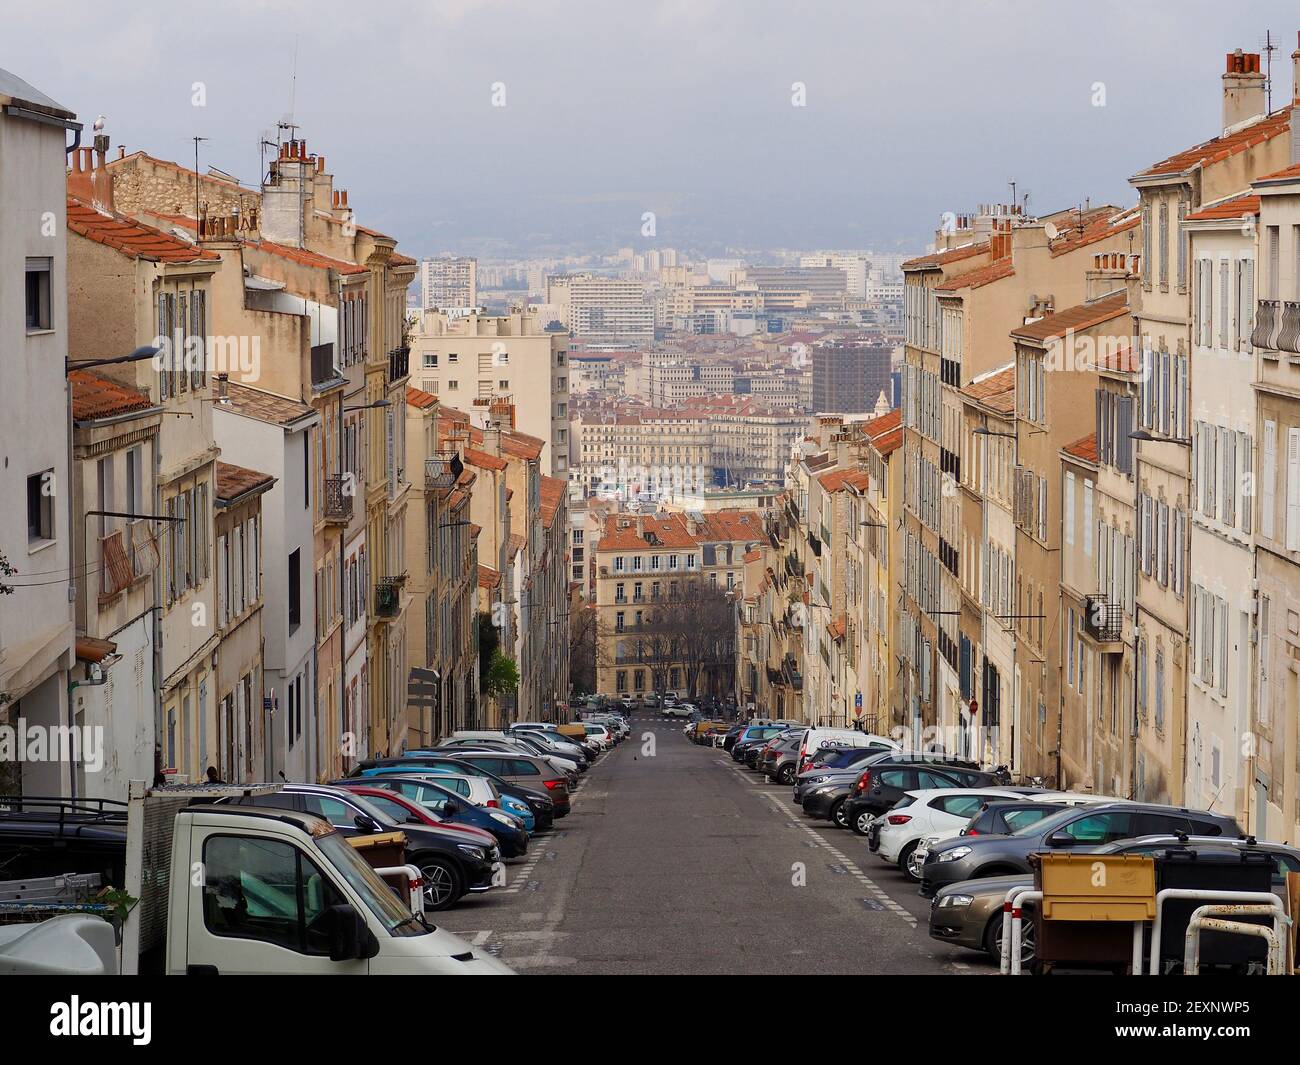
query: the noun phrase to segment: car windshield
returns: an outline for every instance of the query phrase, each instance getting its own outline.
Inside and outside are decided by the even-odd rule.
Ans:
[[[331,832],[315,838],[316,844],[324,855],[390,935],[397,936],[409,936],[422,935],[434,930],[432,925],[412,919],[412,914],[391,889],[338,832]]]

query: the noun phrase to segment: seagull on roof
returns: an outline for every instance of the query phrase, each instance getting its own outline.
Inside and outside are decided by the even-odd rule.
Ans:
[[[106,116],[101,113],[96,119],[93,124],[93,128],[94,132],[98,133],[103,131],[106,123]]]

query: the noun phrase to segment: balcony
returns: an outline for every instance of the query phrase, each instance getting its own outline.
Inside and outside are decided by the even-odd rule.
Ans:
[[[1275,300],[1260,300],[1257,305],[1254,327],[1251,338],[1252,347],[1273,351],[1278,350],[1278,337],[1281,321],[1281,304]]]
[[[1094,641],[1100,645],[1103,653],[1122,653],[1124,649],[1123,638],[1123,612],[1121,603],[1112,601],[1108,595],[1100,594],[1086,596],[1083,624],[1085,633]]]
[[[351,480],[342,475],[335,475],[325,477],[324,507],[323,507],[325,520],[330,523],[347,524],[351,519],[353,512],[353,493],[344,489]]]
[[[802,691],[802,675],[798,668],[797,660],[793,654],[787,654],[782,664],[782,671],[789,684],[795,691]]]
[[[1279,350],[1294,354],[1300,354],[1300,302],[1294,301],[1284,301],[1282,305],[1280,326],[1278,334],[1277,346]]]
[[[425,460],[425,486],[427,490],[446,490],[453,487],[464,467],[455,451],[438,451]]]
[[[382,620],[390,620],[396,617],[400,611],[403,577],[383,577],[377,582],[375,590],[375,611],[376,617]]]
[[[388,384],[392,385],[408,377],[409,371],[409,347],[403,346],[388,352]]]
[[[311,383],[313,390],[322,390],[344,382],[345,378],[335,365],[334,356],[334,346],[332,342],[313,346],[310,353],[310,361]]]

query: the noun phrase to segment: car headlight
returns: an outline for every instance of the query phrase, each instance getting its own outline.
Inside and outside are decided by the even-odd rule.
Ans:
[[[963,858],[971,853],[971,848],[967,846],[961,846],[951,850],[940,853],[937,859],[938,862],[949,862]]]
[[[834,790],[834,786],[827,786],[816,789],[815,794],[825,794],[829,793]]]
[[[489,816],[500,823],[510,827],[517,827],[516,819],[500,813],[492,811]]]
[[[484,851],[480,847],[466,844],[458,844],[457,849],[478,861],[481,861],[485,859]]]
[[[972,895],[964,894],[953,894],[942,897],[939,901],[939,908],[948,908],[967,907],[973,902],[974,898]]]
[[[809,779],[808,783],[813,784],[818,784],[824,782],[830,778],[827,776],[823,775]]]

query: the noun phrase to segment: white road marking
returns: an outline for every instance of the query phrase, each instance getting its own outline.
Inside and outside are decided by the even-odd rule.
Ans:
[[[783,806],[780,799],[765,790],[763,794],[786,819],[789,824],[800,829],[836,858],[843,867],[852,875],[886,908],[914,928],[917,926],[917,919],[866,875],[862,871],[852,860],[815,830],[802,822],[795,820]]]

